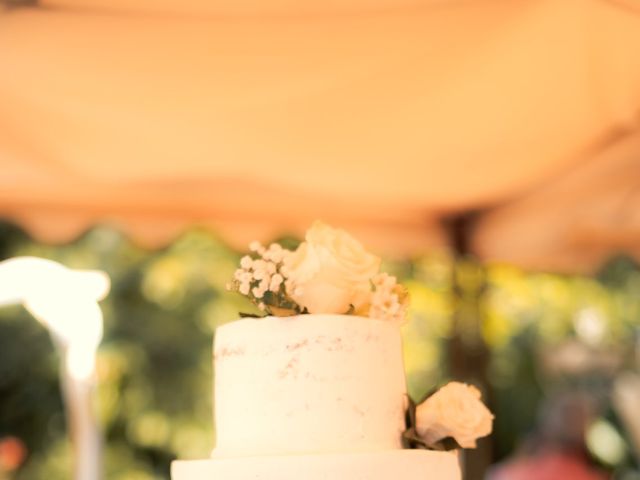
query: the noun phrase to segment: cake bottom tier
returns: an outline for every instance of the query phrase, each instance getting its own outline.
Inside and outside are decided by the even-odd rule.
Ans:
[[[400,478],[404,480],[460,480],[461,476],[457,452],[441,452],[422,450],[391,450],[382,452],[280,456],[240,457],[173,462],[171,469],[172,480],[355,480],[394,480]]]

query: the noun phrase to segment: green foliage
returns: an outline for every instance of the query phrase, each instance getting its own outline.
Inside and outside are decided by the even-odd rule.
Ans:
[[[168,479],[171,459],[207,457],[215,441],[212,425],[212,338],[216,327],[238,317],[238,312],[257,312],[246,298],[225,291],[241,256],[207,231],[191,230],[160,251],[146,251],[110,228],[94,228],[67,246],[42,246],[8,224],[0,224],[0,259],[26,254],[53,259],[72,268],[105,269],[112,279],[112,291],[102,305],[105,316],[105,336],[99,352],[97,406],[105,437],[105,471],[107,480],[137,480]],[[627,259],[615,259],[595,278],[528,273],[509,266],[493,265],[481,272],[458,269],[462,285],[484,293],[482,335],[491,351],[490,377],[492,390],[491,405],[497,417],[494,440],[496,457],[504,456],[516,449],[519,439],[534,426],[539,401],[568,378],[551,374],[543,368],[542,353],[575,338],[595,349],[613,349],[623,356],[632,349],[640,313],[640,269]],[[70,479],[71,458],[58,382],[58,357],[45,330],[20,307],[0,308],[0,437],[16,436],[25,443],[29,455],[23,467],[6,477],[15,480]],[[407,286],[411,297],[410,319],[403,328],[409,393],[415,400],[449,379],[446,346],[452,334],[452,318],[458,297],[453,290],[454,259],[445,252],[433,252],[413,261],[387,262],[383,267]],[[295,248],[297,239],[287,238],[287,246]]]
[[[52,259],[74,268],[95,268],[105,270],[112,278],[112,291],[102,305],[105,316],[105,334],[98,358],[98,410],[106,439],[105,468],[108,479],[168,479],[170,461],[177,457],[207,457],[213,445],[211,391],[212,368],[211,349],[213,331],[219,323],[235,318],[237,310],[247,307],[240,298],[223,293],[225,283],[232,274],[239,255],[207,233],[195,230],[185,234],[164,250],[153,252],[140,249],[112,229],[98,228],[88,232],[72,244],[63,246],[45,246],[15,234],[2,240],[2,257],[32,255]],[[64,413],[58,387],[58,359],[45,330],[21,308],[0,309],[0,437],[11,435],[22,439],[29,452],[28,462],[14,475],[17,480],[70,478],[71,465],[68,448]]]

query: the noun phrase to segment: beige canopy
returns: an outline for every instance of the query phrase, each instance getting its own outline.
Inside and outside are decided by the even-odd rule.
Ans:
[[[533,192],[486,213],[479,221],[474,238],[474,250],[486,259],[512,262],[529,268],[587,272],[617,252],[631,254],[640,260],[640,128],[632,134],[623,136],[592,158],[588,158],[580,167],[559,178],[554,178]]]
[[[347,0],[341,2],[278,0],[42,0],[34,7],[10,7],[0,17],[0,215],[19,222],[44,241],[65,241],[96,221],[113,221],[146,243],[161,244],[192,222],[211,225],[236,245],[288,231],[298,232],[316,217],[344,226],[382,250],[405,254],[445,243],[438,218],[463,209],[497,208],[478,225],[476,246],[483,255],[536,267],[588,268],[603,255],[593,255],[589,242],[604,245],[603,251],[640,244],[640,219],[629,214],[622,243],[609,241],[622,233],[599,201],[583,202],[597,191],[605,200],[610,193],[637,188],[638,141],[618,150],[614,144],[640,127],[640,7],[635,0]],[[601,182],[601,175],[612,164],[627,168],[616,182]],[[549,257],[561,255],[569,247],[576,257],[559,264]],[[590,225],[593,220],[606,230],[580,229],[578,242],[574,225]],[[566,175],[568,185],[589,184],[557,195]],[[621,201],[638,203],[638,196],[626,195]],[[540,189],[546,201],[531,200]]]

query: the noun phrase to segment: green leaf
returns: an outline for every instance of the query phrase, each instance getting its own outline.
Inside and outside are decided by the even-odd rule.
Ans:
[[[408,396],[408,405],[405,417],[406,425],[406,429],[403,433],[402,438],[403,447],[411,449],[424,449],[442,451],[448,451],[462,448],[453,437],[446,437],[434,443],[428,443],[417,433],[417,417],[416,415],[417,405],[412,398]],[[425,397],[428,398],[433,392]]]
[[[436,445],[441,446],[443,451],[449,451],[453,450],[460,449],[462,448],[456,440],[452,437],[446,437],[438,442]]]

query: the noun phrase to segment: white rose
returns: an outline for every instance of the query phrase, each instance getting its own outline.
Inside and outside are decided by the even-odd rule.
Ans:
[[[481,400],[481,395],[478,389],[473,386],[457,382],[451,382],[443,387],[418,406],[416,412],[416,432],[429,446],[447,437],[453,437],[462,448],[475,448],[477,439],[491,433],[493,416]]]
[[[316,222],[307,232],[305,240],[294,253],[285,259],[284,271],[289,281],[289,296],[297,303],[312,313],[334,313],[343,314],[348,312],[352,304],[357,311],[368,302],[371,294],[371,278],[378,273],[380,262],[379,258],[365,251],[361,244],[344,231],[332,228],[320,222]]]

